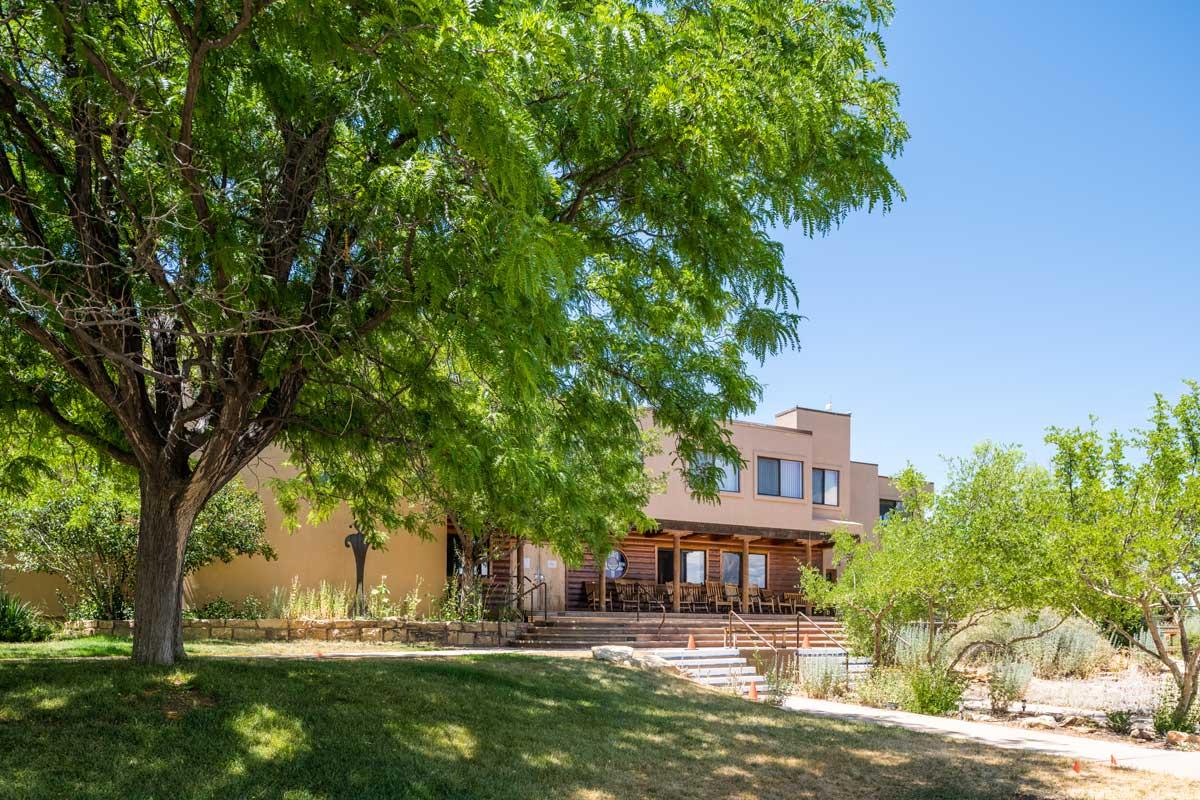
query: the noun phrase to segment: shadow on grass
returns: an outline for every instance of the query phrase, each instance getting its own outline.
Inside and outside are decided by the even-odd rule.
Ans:
[[[1068,771],[1062,761],[1004,752],[894,729],[813,718],[702,691],[678,681],[586,661],[528,657],[487,656],[438,660],[322,661],[192,661],[172,671],[138,668],[122,662],[23,663],[0,666],[0,798],[51,797],[110,798],[529,798],[660,798],[761,797],[765,798],[960,797],[1000,798],[1064,796],[1055,775]]]

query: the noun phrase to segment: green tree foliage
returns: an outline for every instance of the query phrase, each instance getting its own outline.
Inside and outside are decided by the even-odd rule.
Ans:
[[[1189,380],[1185,393],[1174,403],[1157,394],[1147,428],[1128,435],[1114,432],[1104,436],[1095,428],[1051,428],[1046,441],[1054,447],[1053,475],[1063,496],[1064,513],[1051,538],[1057,562],[1066,565],[1071,602],[1093,620],[1118,632],[1130,644],[1160,661],[1170,673],[1179,692],[1171,712],[1173,725],[1186,726],[1195,700],[1200,672],[1200,649],[1184,622],[1200,605],[1200,384]],[[1165,625],[1179,630],[1180,649],[1175,653],[1161,630]]]
[[[63,450],[41,455],[53,468],[52,473],[28,482],[20,496],[8,495],[0,506],[0,556],[8,561],[0,567],[57,574],[66,580],[72,595],[63,600],[73,613],[105,619],[127,619],[132,609],[138,529],[139,500],[136,477],[130,469],[103,465],[88,451],[73,453]],[[259,496],[235,479],[218,492],[198,515],[185,552],[185,576],[214,561],[228,562],[238,556],[260,556],[272,560],[276,554],[265,538],[265,516]],[[47,440],[41,446],[53,450],[54,440]]]
[[[301,476],[279,492],[290,511],[306,496],[319,514],[347,499],[361,528],[379,541],[387,530],[444,521],[447,512],[474,538],[499,529],[533,542],[554,542],[570,559],[645,521],[644,422],[674,437],[682,465],[702,454],[737,458],[721,423],[753,408],[760,390],[744,363],[797,343],[796,297],[768,231],[777,224],[823,234],[856,208],[888,208],[900,191],[887,165],[906,141],[896,86],[877,73],[892,4],[883,0],[737,0],[642,2],[631,0],[314,0],[126,0],[116,3],[0,2],[0,308],[0,410],[23,408],[139,472],[141,496],[135,659],[168,664],[182,651],[178,596],[183,547],[197,512],[273,440],[288,449]],[[717,496],[712,475],[691,484],[698,497]]]
[[[1053,604],[1056,574],[1046,568],[1048,549],[1045,532],[1056,513],[1055,491],[1047,471],[1028,463],[1020,449],[986,444],[978,446],[969,458],[950,460],[947,484],[935,493],[920,473],[909,466],[894,478],[903,505],[877,524],[870,538],[861,540],[845,532],[835,536],[835,558],[847,558],[844,574],[835,585],[810,569],[803,577],[804,587],[817,604],[837,605],[860,628],[868,631],[875,659],[884,660],[901,624],[923,622],[923,641],[906,643],[932,669],[952,668],[973,650],[996,643],[966,637],[983,620],[1009,609],[1036,609]]]

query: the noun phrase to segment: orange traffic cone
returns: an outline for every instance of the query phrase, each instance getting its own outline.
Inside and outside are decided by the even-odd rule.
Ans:
[[[1080,760],[1076,759],[1073,764],[1073,770],[1077,773],[1081,773],[1081,765]]]
[[[1110,765],[1114,768],[1118,767],[1118,763],[1116,758],[1114,753],[1114,755],[1110,755]]]
[[[757,683],[749,683],[749,689],[748,696],[750,701],[755,702],[759,700],[757,687]]]
[[[696,641],[694,635],[689,634],[687,645],[687,649],[692,650],[697,649]]]
[[[802,638],[802,649],[810,649],[810,638],[809,634],[804,634]]]

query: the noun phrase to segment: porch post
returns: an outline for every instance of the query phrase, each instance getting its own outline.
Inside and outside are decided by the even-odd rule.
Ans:
[[[679,613],[681,609],[681,601],[680,592],[681,582],[680,578],[681,566],[681,534],[674,531],[673,538],[673,580],[672,603],[672,609],[674,613]]]
[[[742,537],[742,547],[741,570],[740,578],[741,582],[741,605],[743,613],[748,613],[749,607],[749,568],[748,563],[749,557],[750,537]]]
[[[605,565],[607,554],[605,556],[597,559],[597,565],[599,573],[598,585],[599,605],[599,611],[603,612],[606,608],[606,574]]]

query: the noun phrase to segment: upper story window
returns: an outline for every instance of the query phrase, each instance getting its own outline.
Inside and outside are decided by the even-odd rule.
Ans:
[[[782,497],[799,499],[803,497],[803,462],[776,458],[757,457],[757,473],[758,477],[757,494],[765,496]]]
[[[733,493],[740,493],[740,470],[737,465],[724,459],[703,455],[697,462],[702,465],[713,463],[722,471],[718,479],[718,488],[720,492]]]
[[[902,506],[901,502],[897,500],[887,499],[881,499],[879,505],[879,515],[881,519],[885,518],[895,511],[900,509]]]
[[[814,468],[812,472],[812,480],[813,484],[812,497],[813,503],[832,506],[839,506],[839,471],[830,469]]]

